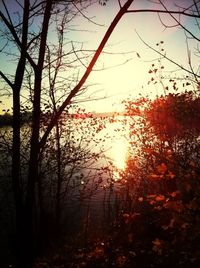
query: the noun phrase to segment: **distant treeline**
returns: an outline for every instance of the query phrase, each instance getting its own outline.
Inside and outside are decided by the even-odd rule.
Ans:
[[[12,114],[6,112],[5,114],[0,115],[0,127],[8,126],[12,126],[13,121],[13,117]],[[30,118],[31,114],[31,112],[23,112],[25,113],[21,113],[21,122],[22,126],[23,124],[28,122]]]
[[[82,113],[70,114],[69,116],[72,118],[78,119],[82,118],[83,119],[90,117],[94,117],[102,118],[109,117],[120,116],[125,115],[124,112],[117,112],[119,113],[113,112],[106,112],[102,113],[90,113],[92,114]],[[5,112],[4,114],[0,115],[0,127],[8,126],[12,126],[13,118],[12,114],[8,113],[10,112]],[[30,121],[30,118],[32,114],[33,113],[25,111],[27,112],[25,112],[21,113],[21,125]],[[42,115],[49,117],[48,113],[42,113]],[[65,115],[66,117],[66,114]]]

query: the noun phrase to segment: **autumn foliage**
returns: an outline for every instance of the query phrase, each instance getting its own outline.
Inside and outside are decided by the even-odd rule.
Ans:
[[[200,156],[199,152],[200,146],[199,136],[200,132],[200,98],[193,93],[188,91],[178,94],[170,94],[159,97],[153,101],[143,98],[136,101],[129,101],[125,103],[127,115],[131,118],[130,142],[131,152],[123,178],[121,188],[121,192],[117,194],[122,199],[120,205],[121,209],[116,224],[120,231],[118,231],[116,241],[123,249],[126,248],[134,252],[135,256],[132,260],[132,264],[141,267],[198,267],[200,254],[198,244],[200,237],[200,219],[199,215],[200,195]],[[125,267],[129,267],[130,257],[127,257]]]
[[[166,96],[161,97],[152,102],[148,110],[147,108],[146,115],[147,119],[153,127],[156,135],[158,135],[160,139],[165,140],[168,138],[176,137],[183,138],[187,135],[199,135],[200,131],[200,99],[194,96],[195,95],[191,92],[186,92],[181,94],[177,93],[178,94],[170,94]]]
[[[147,98],[142,98],[133,101],[129,100],[124,102],[126,113],[124,120],[125,125],[129,124],[129,154],[125,170],[120,172],[119,180],[111,180],[110,189],[107,189],[112,201],[108,206],[109,221],[106,221],[106,227],[102,236],[98,232],[96,238],[88,242],[86,246],[81,246],[77,249],[74,245],[67,244],[64,253],[55,255],[35,263],[35,268],[46,267],[83,267],[131,267],[145,268],[152,267],[195,268],[199,266],[200,258],[199,244],[200,236],[200,219],[199,215],[200,199],[200,151],[199,128],[200,98],[191,92],[178,93],[159,97],[153,101]]]

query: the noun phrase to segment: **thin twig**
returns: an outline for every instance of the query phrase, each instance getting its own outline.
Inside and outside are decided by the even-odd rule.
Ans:
[[[188,73],[192,75],[194,75],[194,73],[184,67],[170,58],[166,56],[166,55],[155,49],[143,40],[140,35],[139,35],[137,31],[135,31],[140,40],[149,48],[155,52],[160,55],[164,58],[166,59],[180,68]],[[200,77],[200,75],[196,74],[195,74],[199,79]]]

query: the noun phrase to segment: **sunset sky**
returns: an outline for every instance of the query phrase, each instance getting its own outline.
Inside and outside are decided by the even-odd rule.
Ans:
[[[103,100],[85,102],[81,105],[88,110],[100,112],[115,110],[116,111],[120,110],[120,101],[128,97],[137,97],[140,92],[143,96],[147,95],[154,96],[164,94],[162,87],[157,84],[156,86],[150,85],[146,85],[151,77],[148,72],[154,60],[160,57],[155,53],[144,45],[137,35],[137,32],[144,41],[155,48],[159,48],[155,44],[164,41],[163,47],[166,51],[168,57],[176,61],[181,65],[188,67],[187,49],[184,31],[175,27],[169,27],[175,24],[172,18],[168,15],[161,14],[159,19],[158,15],[153,13],[129,13],[122,18],[112,35],[105,49],[110,54],[105,54],[101,55],[95,67],[98,71],[93,71],[86,84],[93,84],[88,90],[86,94],[90,97],[90,100],[99,98]],[[102,26],[99,26],[90,22],[85,18],[80,16],[75,19],[70,27],[75,28],[80,30],[71,32],[67,38],[82,43],[84,49],[96,49],[108,27],[119,9],[118,0],[109,0],[106,6],[102,6],[97,3],[84,11],[84,14]],[[130,9],[149,9],[157,7],[161,9],[158,5],[146,0],[135,0]],[[168,8],[175,10],[179,9],[177,6],[185,7],[190,5],[193,1],[174,0],[176,1],[164,1]],[[0,70],[7,72],[14,70],[11,63],[6,56],[2,54],[0,64]],[[194,20],[188,17],[181,16],[181,22],[196,33],[198,28],[195,25]],[[177,67],[164,60],[160,63],[165,66],[163,75],[170,75],[169,71],[177,70]],[[197,45],[197,41],[190,40],[190,46],[194,68],[197,69],[199,64],[198,59],[194,57],[192,51]],[[10,102],[4,98],[0,110],[10,106]],[[84,67],[78,71],[79,79],[84,71]],[[182,74],[177,71],[172,74],[178,77]],[[166,25],[170,28],[165,28],[161,23],[160,18]],[[1,3],[0,8],[3,8]],[[13,11],[15,6],[12,6]]]
[[[154,59],[158,59],[160,57],[144,45],[137,35],[136,32],[141,36],[144,41],[155,48],[159,48],[155,44],[164,41],[163,47],[169,57],[184,66],[188,67],[187,49],[185,41],[185,36],[184,32],[176,27],[166,29],[161,23],[157,15],[152,13],[129,13],[124,16],[113,33],[105,50],[112,52],[124,52],[133,51],[129,54],[119,55],[102,55],[99,60],[98,66],[103,66],[108,67],[121,64],[127,60],[126,64],[100,72],[93,72],[89,80],[101,84],[97,87],[100,89],[99,96],[105,96],[109,98],[94,104],[89,104],[96,110],[103,110],[106,106],[108,110],[111,109],[111,104],[117,104],[112,106],[115,110],[119,109],[118,103],[122,99],[130,96],[134,97],[141,93],[144,97],[147,93],[152,96],[164,94],[163,90],[160,86],[146,85],[151,77],[148,72]],[[106,7],[99,7],[93,10],[96,17],[96,21],[100,23],[103,22],[108,26],[118,9],[117,0],[109,0]],[[97,45],[104,32],[106,27],[102,27],[96,33],[88,35],[86,46],[92,47],[94,42]],[[135,1],[131,7],[135,9],[146,8],[152,8],[156,6],[146,1]],[[173,11],[178,9],[169,2],[174,2],[178,5],[183,6],[188,6],[190,1],[164,1]],[[181,17],[181,21],[188,26],[194,31],[198,30],[194,26],[194,21],[185,17]],[[170,15],[159,15],[164,23],[169,26],[175,25]],[[165,71],[177,70],[178,68],[163,59],[162,63],[165,67]],[[198,59],[192,58],[196,69],[199,64]],[[195,47],[195,42],[192,42],[191,49]],[[179,76],[181,72],[175,72],[174,75]],[[81,33],[80,39],[85,37]]]

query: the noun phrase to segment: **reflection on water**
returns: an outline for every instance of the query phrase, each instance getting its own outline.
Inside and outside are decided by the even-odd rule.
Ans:
[[[113,163],[116,168],[120,170],[124,170],[126,166],[127,155],[128,151],[128,144],[125,139],[121,138],[121,139],[115,141],[112,146],[111,151],[111,156],[113,160]]]
[[[125,170],[128,157],[129,147],[128,138],[129,130],[129,126],[124,124],[123,118],[120,117],[119,120],[118,120],[113,123],[108,123],[106,126],[105,132],[107,132],[108,133],[110,138],[107,140],[108,146],[108,150],[106,153],[107,157],[111,160],[112,163],[114,168],[113,172],[113,176],[114,180],[118,180],[120,176],[120,172]]]
[[[112,147],[110,151],[111,159],[113,163],[114,167],[113,174],[112,173],[114,181],[116,181],[120,180],[120,173],[124,171],[125,170],[128,156],[128,143],[122,136],[121,139],[119,139],[114,142],[113,141]]]

